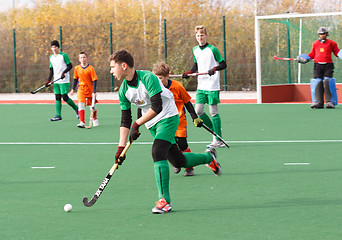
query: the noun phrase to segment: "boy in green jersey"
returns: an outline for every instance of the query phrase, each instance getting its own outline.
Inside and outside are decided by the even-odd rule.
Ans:
[[[183,74],[182,78],[189,78],[188,74],[196,72],[203,73],[207,72],[207,75],[199,75],[197,81],[197,88],[195,109],[198,116],[203,120],[205,125],[207,126],[222,138],[221,119],[218,110],[218,104],[220,100],[219,96],[220,92],[220,75],[218,71],[225,69],[227,66],[218,49],[207,42],[207,30],[203,25],[195,27],[196,39],[199,44],[193,48],[194,65],[191,69]],[[207,146],[210,147],[226,147],[223,143],[214,137],[213,138],[213,142]],[[209,104],[209,111],[212,119],[204,112],[204,104]]]
[[[216,176],[221,174],[221,168],[219,164],[216,160],[216,152],[214,148],[207,149],[205,153],[198,154],[192,153],[181,153],[175,142],[175,134],[177,130],[179,121],[178,111],[174,99],[173,94],[167,89],[163,85],[156,75],[149,71],[143,71],[135,70],[134,65],[134,60],[131,54],[125,50],[120,50],[110,56],[110,73],[120,81],[123,81],[118,93],[120,102],[121,114],[120,136],[118,149],[115,156],[115,161],[121,165],[123,161],[118,161],[120,155],[125,147],[128,137],[131,141],[136,140],[140,135],[139,128],[143,123],[150,132],[154,139],[152,147],[152,156],[154,163],[154,170],[159,196],[159,200],[156,205],[152,210],[153,214],[166,213],[172,211],[169,189],[169,166],[167,160],[175,167],[179,168],[183,167],[187,168],[206,163]],[[142,115],[132,125],[131,103],[142,109]]]
[[[61,101],[62,99],[70,106],[75,110],[78,119],[78,107],[68,95],[70,79],[69,75],[69,71],[73,68],[70,60],[67,54],[63,52],[60,52],[59,43],[57,40],[51,41],[51,49],[53,53],[49,58],[50,72],[48,80],[46,84],[47,87],[51,82],[53,77],[55,81],[53,86],[56,102],[55,100],[56,110],[56,116],[50,119],[50,121],[61,121],[62,119],[61,113],[62,105]]]

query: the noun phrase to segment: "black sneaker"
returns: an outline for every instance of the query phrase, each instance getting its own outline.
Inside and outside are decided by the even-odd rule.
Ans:
[[[311,107],[313,109],[320,109],[324,108],[324,107],[323,103],[316,102],[312,104]]]
[[[327,102],[325,107],[328,109],[332,109],[336,107],[335,106],[333,102],[329,101],[330,102]]]
[[[52,118],[51,117],[50,121],[61,121],[62,120],[61,116],[56,116]]]

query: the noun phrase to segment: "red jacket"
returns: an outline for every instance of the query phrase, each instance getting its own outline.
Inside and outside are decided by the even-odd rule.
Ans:
[[[332,63],[332,58],[331,56],[333,52],[336,57],[340,49],[338,47],[336,42],[332,40],[328,39],[326,39],[325,43],[321,43],[320,40],[317,40],[313,42],[311,51],[308,55],[312,60],[313,58],[315,63],[321,62]]]

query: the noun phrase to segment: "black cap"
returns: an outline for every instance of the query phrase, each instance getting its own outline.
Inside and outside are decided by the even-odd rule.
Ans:
[[[56,40],[54,40],[51,42],[51,46],[57,46],[59,49],[60,46],[58,41]]]

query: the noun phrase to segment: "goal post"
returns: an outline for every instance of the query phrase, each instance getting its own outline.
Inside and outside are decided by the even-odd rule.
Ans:
[[[319,27],[323,26],[327,27],[329,34],[329,38],[337,42],[339,48],[342,48],[342,32],[340,29],[342,25],[342,12],[331,12],[329,13],[321,13],[299,14],[295,13],[261,16],[255,16],[255,43],[256,65],[256,79],[257,103],[263,103],[262,87],[270,85],[293,84],[309,84],[312,77],[313,65],[313,60],[306,64],[302,65],[295,61],[284,61],[274,60],[272,56],[277,56],[287,58],[294,58],[303,53],[309,53],[312,47],[312,43],[318,39],[317,31]],[[334,76],[337,82],[342,82],[342,62],[333,57],[335,67]]]

